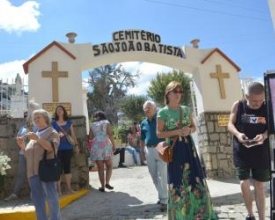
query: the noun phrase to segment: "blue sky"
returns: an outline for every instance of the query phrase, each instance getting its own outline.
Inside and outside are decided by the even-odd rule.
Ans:
[[[15,77],[17,72],[24,76],[22,65],[28,59],[53,41],[67,42],[65,34],[72,31],[77,33],[76,43],[84,43],[89,42],[96,44],[111,41],[112,33],[119,30],[132,29],[141,29],[161,35],[162,43],[177,46],[190,45],[190,41],[195,38],[200,38],[199,47],[203,49],[218,47],[226,54],[241,68],[240,77],[262,78],[266,70],[275,69],[275,36],[267,1],[259,0],[182,0],[85,0],[78,1],[58,0],[25,1],[19,0],[0,0],[0,79],[6,80]],[[166,67],[145,63],[128,63],[123,65],[131,70],[140,70],[143,74],[137,82],[140,86],[131,91],[139,93],[145,89],[141,86],[148,86],[148,80],[154,78],[156,72],[167,71]],[[27,83],[27,76],[23,78]]]

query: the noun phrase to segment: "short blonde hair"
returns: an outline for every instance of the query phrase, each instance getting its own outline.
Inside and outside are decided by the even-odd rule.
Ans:
[[[38,115],[42,115],[43,116],[45,120],[47,125],[50,126],[51,124],[51,117],[50,113],[43,109],[36,109],[38,110],[34,110],[32,113],[32,121],[35,126],[36,124],[34,122],[34,116],[38,114]]]
[[[169,103],[168,94],[172,91],[178,88],[182,90],[183,92],[183,89],[181,83],[177,81],[172,81],[166,86],[165,95],[165,99],[164,101],[167,106]]]

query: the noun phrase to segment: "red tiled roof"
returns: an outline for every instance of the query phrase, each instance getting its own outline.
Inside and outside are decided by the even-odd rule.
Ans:
[[[238,66],[226,55],[219,49],[217,48],[213,49],[201,62],[201,64],[205,63],[208,59],[210,57],[216,52],[218,53],[225,59],[233,66],[235,67],[238,72],[241,70],[239,66]]]
[[[32,62],[48,50],[54,46],[56,46],[60,49],[70,57],[75,60],[76,58],[73,54],[63,47],[62,45],[55,41],[52,42],[52,43],[47,46],[43,49],[30,59],[23,64],[23,67],[25,74],[29,74],[28,73],[29,64]]]

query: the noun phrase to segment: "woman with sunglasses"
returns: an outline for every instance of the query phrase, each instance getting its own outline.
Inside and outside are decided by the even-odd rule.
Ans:
[[[167,143],[171,146],[176,136],[175,143],[173,150],[173,161],[167,164],[168,166],[168,202],[167,206],[168,210],[168,220],[188,220],[192,219],[201,220],[207,219],[210,220],[217,219],[213,209],[204,173],[193,141],[191,135],[196,129],[190,110],[187,106],[181,105],[183,93],[182,85],[176,81],[172,81],[167,86],[165,92],[165,102],[166,106],[159,110],[157,116],[157,136],[160,138],[165,138]]]

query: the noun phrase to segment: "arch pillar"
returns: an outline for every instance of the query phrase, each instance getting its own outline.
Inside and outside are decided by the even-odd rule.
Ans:
[[[223,52],[216,48],[206,52],[208,53],[197,65],[198,68],[193,73],[195,83],[194,90],[196,101],[195,115],[197,120],[198,147],[205,169],[207,177],[212,178],[227,178],[236,176],[233,161],[232,135],[228,131],[227,126],[232,104],[234,102],[242,97],[241,87],[238,74],[240,68],[231,61]]]

